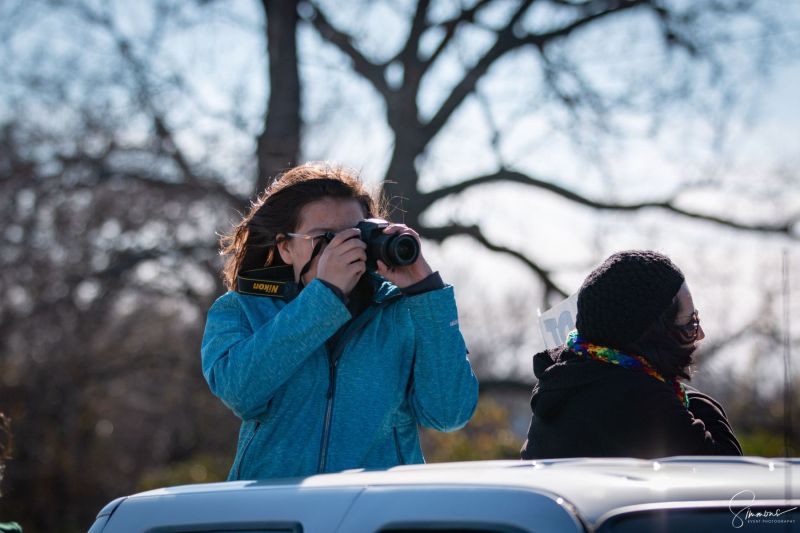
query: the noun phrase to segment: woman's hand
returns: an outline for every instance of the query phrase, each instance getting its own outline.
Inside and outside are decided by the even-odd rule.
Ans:
[[[360,230],[351,228],[340,232],[328,243],[319,258],[317,269],[317,277],[339,288],[346,296],[351,292],[360,278],[366,272],[366,245],[360,238]]]
[[[415,262],[409,265],[400,267],[389,267],[380,260],[377,261],[377,273],[394,284],[401,289],[414,284],[428,277],[433,271],[422,255],[420,238],[417,232],[405,225],[401,224],[391,224],[383,230],[384,234],[405,234],[413,236],[420,244],[420,253]]]

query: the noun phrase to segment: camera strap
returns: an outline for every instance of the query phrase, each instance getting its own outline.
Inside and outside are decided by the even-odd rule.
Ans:
[[[323,244],[329,243],[335,236],[335,234],[331,232],[326,232],[315,245],[312,251],[310,258],[301,270],[298,283],[301,289],[303,288],[304,284],[303,280],[303,276],[307,273],[310,268],[312,263],[315,258],[320,252],[322,248]]]
[[[279,266],[277,267],[268,267],[249,270],[240,274],[237,278],[237,292],[250,295],[277,298],[289,301],[296,297],[300,290],[300,288],[294,280],[294,273],[291,266]]]

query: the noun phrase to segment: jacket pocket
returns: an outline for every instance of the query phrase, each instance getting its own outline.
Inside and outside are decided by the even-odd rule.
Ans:
[[[243,445],[239,454],[239,459],[235,469],[235,476],[233,480],[241,480],[241,469],[246,457],[246,454],[252,443],[261,425],[260,421],[255,423],[254,429]]]
[[[398,463],[400,465],[407,464],[403,457],[401,449],[400,440],[397,427],[393,427],[392,429],[394,445]]]

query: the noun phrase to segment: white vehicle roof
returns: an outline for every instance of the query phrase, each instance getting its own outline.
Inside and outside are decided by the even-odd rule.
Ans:
[[[352,471],[285,480],[227,482],[166,488],[129,496],[114,514],[152,513],[168,503],[175,509],[185,502],[231,507],[230,511],[250,516],[248,508],[267,506],[280,511],[273,513],[273,518],[290,522],[303,516],[302,531],[375,531],[381,524],[402,523],[414,514],[422,521],[433,520],[439,510],[455,505],[448,516],[463,519],[465,524],[484,522],[489,499],[503,508],[494,513],[500,521],[515,530],[529,531],[534,522],[539,530],[563,531],[591,529],[616,512],[653,508],[744,505],[755,500],[760,503],[787,506],[787,498],[800,499],[800,459],[784,459],[705,457],[673,457],[656,460],[620,459],[572,459],[537,461],[489,461],[402,466],[380,471]],[[800,528],[799,511],[796,524]],[[207,518],[213,520],[210,510]]]

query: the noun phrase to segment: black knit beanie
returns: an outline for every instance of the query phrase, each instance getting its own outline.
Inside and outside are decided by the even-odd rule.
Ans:
[[[645,332],[669,306],[684,281],[683,272],[666,256],[655,251],[629,250],[613,254],[587,276],[581,287],[578,297],[577,329],[582,339],[597,344],[622,348],[641,337]]]

